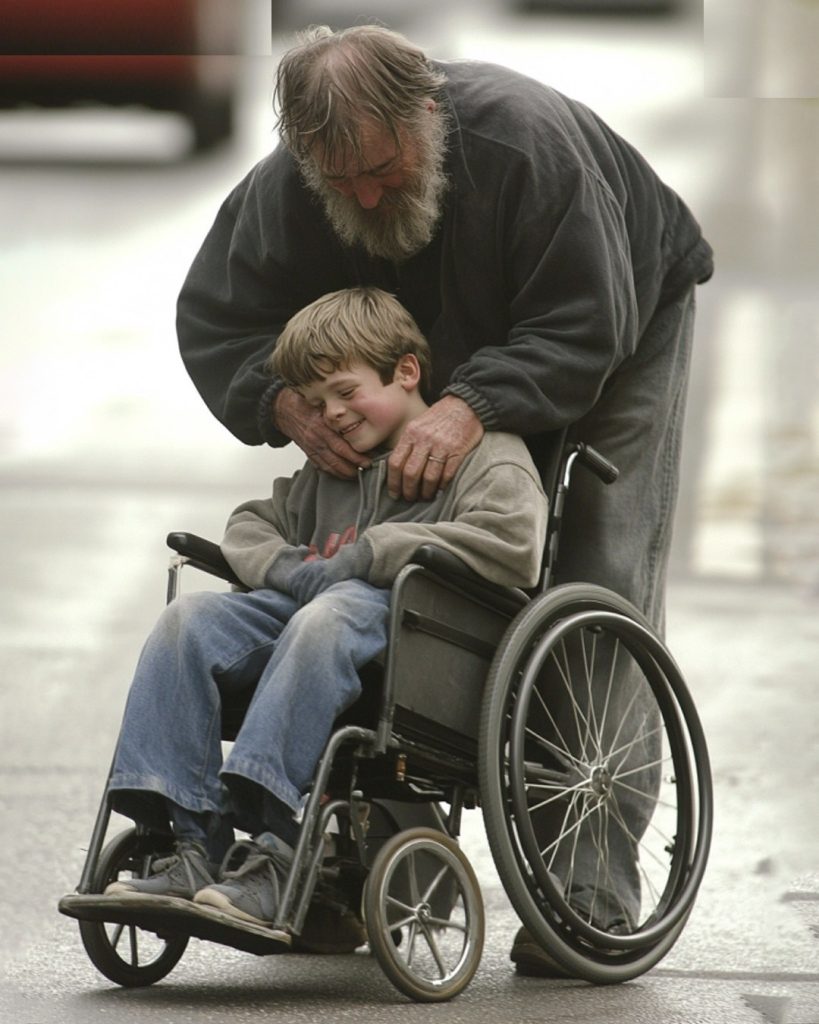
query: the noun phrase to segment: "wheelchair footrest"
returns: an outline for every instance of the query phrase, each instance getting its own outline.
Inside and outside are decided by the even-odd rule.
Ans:
[[[63,897],[58,906],[61,913],[79,920],[103,922],[132,926],[156,933],[161,937],[186,936],[211,941],[257,955],[272,955],[288,952],[291,947],[291,936],[287,932],[240,921],[218,910],[173,897],[113,897],[100,894],[71,894]]]

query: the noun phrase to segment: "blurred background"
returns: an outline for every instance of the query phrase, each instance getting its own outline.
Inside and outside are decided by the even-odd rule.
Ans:
[[[815,69],[817,4],[783,0],[778,10],[800,15],[801,34],[790,32],[787,51],[769,31],[770,15],[762,1],[728,17],[732,0],[701,10],[697,0],[419,0],[410,5],[396,0],[125,0],[113,6],[96,0],[5,0],[0,20],[0,314],[3,332],[0,422],[5,503],[14,489],[95,486],[101,494],[149,481],[164,494],[192,487],[240,494],[290,466],[291,454],[245,449],[210,418],[186,377],[176,352],[173,303],[183,276],[222,199],[239,178],[275,145],[270,87],[276,58],[299,28],[316,21],[340,26],[375,19],[405,33],[438,58],[474,57],[510,65],[588,103],[640,149],[694,210],[717,253],[717,276],[700,294],[700,322],[687,437],[686,468],[674,560],[676,572],[793,581],[812,590],[819,585],[819,428],[817,325],[819,106],[803,89]],[[770,82],[801,67],[802,98],[762,101]],[[32,526],[31,516],[9,509],[13,531]],[[29,547],[21,536],[11,547],[19,558]],[[221,530],[219,518],[194,525]]]
[[[716,251],[717,276],[701,290],[671,588],[670,640],[700,701],[714,752],[720,829],[702,921],[727,949],[742,930],[745,958],[777,956],[785,967],[796,963],[781,888],[815,865],[819,728],[815,708],[819,583],[819,119],[816,0],[706,0],[705,13],[697,0],[271,0],[3,0],[0,17],[0,495],[3,586],[0,592],[0,804],[5,832],[27,851],[26,871],[49,881],[19,896],[19,858],[0,871],[9,901],[2,945],[22,958],[17,936],[26,933],[46,988],[54,935],[75,962],[77,938],[53,910],[57,897],[75,886],[136,654],[164,599],[165,534],[181,528],[219,539],[227,513],[242,499],[267,494],[271,477],[292,471],[302,460],[298,451],[244,447],[210,416],[181,367],[174,331],[176,295],[193,257],[229,189],[276,145],[271,99],[274,65],[297,29],[318,21],[338,27],[375,19],[405,34],[437,58],[477,58],[511,66],[586,102],[633,143],[690,205]],[[62,850],[43,847],[42,833],[63,837]],[[749,908],[741,927],[727,926],[740,905]],[[770,899],[763,912],[752,908],[762,890]],[[724,893],[742,886],[743,900],[732,903]]]

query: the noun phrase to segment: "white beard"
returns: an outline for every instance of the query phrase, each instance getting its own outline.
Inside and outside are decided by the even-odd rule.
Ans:
[[[362,246],[371,256],[401,263],[430,244],[441,216],[443,198],[448,184],[444,169],[446,127],[443,119],[436,118],[426,136],[418,140],[419,168],[407,174],[403,189],[385,192],[376,208],[363,209],[354,197],[346,197],[328,184],[312,159],[306,158],[300,167],[306,184],[321,201],[333,229],[344,244]]]

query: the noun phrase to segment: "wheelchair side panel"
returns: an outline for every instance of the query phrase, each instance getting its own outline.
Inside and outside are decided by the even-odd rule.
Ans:
[[[393,628],[388,665],[387,692],[391,692],[394,707],[393,728],[398,733],[428,741],[432,740],[473,754],[477,743],[483,687],[494,652],[509,623],[509,616],[462,593],[454,586],[414,565],[399,579],[393,594]]]

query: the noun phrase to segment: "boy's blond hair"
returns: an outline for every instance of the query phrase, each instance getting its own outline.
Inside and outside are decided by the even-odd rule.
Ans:
[[[333,371],[358,363],[368,365],[377,371],[383,384],[393,381],[396,366],[403,355],[412,354],[417,358],[421,369],[420,391],[424,392],[429,384],[430,362],[429,345],[411,315],[395,297],[376,287],[355,287],[326,294],[296,313],[287,323],[265,368],[268,372],[278,376],[289,386],[297,389],[323,378]]]

